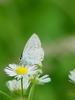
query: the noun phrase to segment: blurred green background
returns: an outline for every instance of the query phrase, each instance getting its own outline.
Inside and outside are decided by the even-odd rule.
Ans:
[[[75,100],[75,84],[70,83],[68,77],[69,71],[75,68],[75,1],[73,0],[69,1],[71,0],[0,0],[0,89],[8,93],[9,95],[9,91],[5,84],[8,79],[8,76],[6,76],[3,70],[9,63],[17,63],[19,62],[19,58],[26,42],[32,34],[32,33],[36,32],[40,38],[45,52],[45,58],[43,63],[44,65],[44,73],[49,73],[51,78],[52,78],[52,82],[43,86],[36,86],[36,87],[33,99],[36,100]],[[0,95],[0,100],[8,100],[10,99],[1,94]]]

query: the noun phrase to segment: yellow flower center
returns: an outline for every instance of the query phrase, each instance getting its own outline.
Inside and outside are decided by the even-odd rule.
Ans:
[[[23,66],[20,66],[16,68],[16,73],[20,75],[23,75],[28,73],[28,68]]]

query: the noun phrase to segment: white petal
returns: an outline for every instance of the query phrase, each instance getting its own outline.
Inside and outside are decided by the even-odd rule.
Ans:
[[[27,74],[32,75],[36,74],[40,71],[39,70],[36,66],[32,66],[30,67],[29,68],[29,73]]]
[[[71,71],[70,70],[69,78],[70,80],[75,82],[75,69]]]
[[[44,75],[44,76],[38,78],[38,84],[43,84],[47,83],[51,81],[51,77],[50,79],[48,75]]]
[[[49,75],[45,75],[43,76],[39,79],[44,79],[48,77],[49,77]]]
[[[10,65],[3,70],[7,73],[5,74],[8,74],[10,76],[16,76],[15,69],[16,69],[16,65],[14,64],[8,64]]]
[[[29,85],[30,85],[30,82],[28,77],[23,77],[23,87],[25,90],[28,89]]]
[[[15,64],[9,64],[9,68],[13,69],[14,71],[16,69],[17,65]]]
[[[14,77],[18,80],[19,80],[24,76],[22,75],[17,75]]]
[[[39,80],[44,83],[47,83],[51,81],[51,79],[50,78],[46,78],[42,80]]]
[[[16,73],[12,70],[10,70],[6,68],[4,71],[7,73],[5,74],[8,74],[10,76],[16,76]]]

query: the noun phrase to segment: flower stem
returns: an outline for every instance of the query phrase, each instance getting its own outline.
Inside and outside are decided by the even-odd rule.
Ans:
[[[12,100],[14,100],[14,98],[13,98],[6,93],[0,90],[0,93],[6,96]]]
[[[29,97],[28,95],[28,100],[32,100],[33,98],[33,94],[35,86],[35,84],[32,84],[32,87],[30,88]]]
[[[21,88],[22,98],[23,100],[23,78],[21,78]]]

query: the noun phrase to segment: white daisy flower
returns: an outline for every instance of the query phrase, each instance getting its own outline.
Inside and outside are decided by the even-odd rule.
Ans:
[[[21,90],[21,87],[20,80],[16,81],[18,80],[10,80],[12,81],[8,81],[6,84],[10,91],[14,91]]]
[[[22,90],[21,89],[21,80],[16,81],[18,80],[10,80],[12,81],[8,81],[6,84],[9,90],[13,92],[14,91]],[[30,83],[28,80],[27,78],[27,81],[24,77],[23,79],[23,89],[25,89],[25,90],[29,87]]]
[[[41,43],[39,37],[35,34],[34,33],[28,41],[25,47],[20,61],[20,65],[13,64],[9,64],[9,66],[5,68],[5,72],[10,76],[14,76],[18,78],[21,78],[22,76],[31,75],[35,74],[37,72],[36,68],[37,70],[37,65],[41,65],[42,63],[41,62],[43,61],[44,57],[44,52],[41,46]],[[39,71],[41,72],[41,68]]]
[[[37,67],[33,66],[29,66],[28,67],[26,66],[25,66],[21,65],[23,66],[14,64],[9,64],[9,66],[5,68],[6,75],[7,74],[10,76],[14,77],[18,79],[22,78],[24,75],[24,77],[31,76],[37,73],[38,71]]]
[[[36,78],[37,84],[41,84],[42,85],[46,83],[51,82],[51,77],[50,79],[49,75],[45,75],[41,77],[40,76]]]
[[[73,82],[75,82],[75,69],[71,71],[70,70],[69,79]]]

